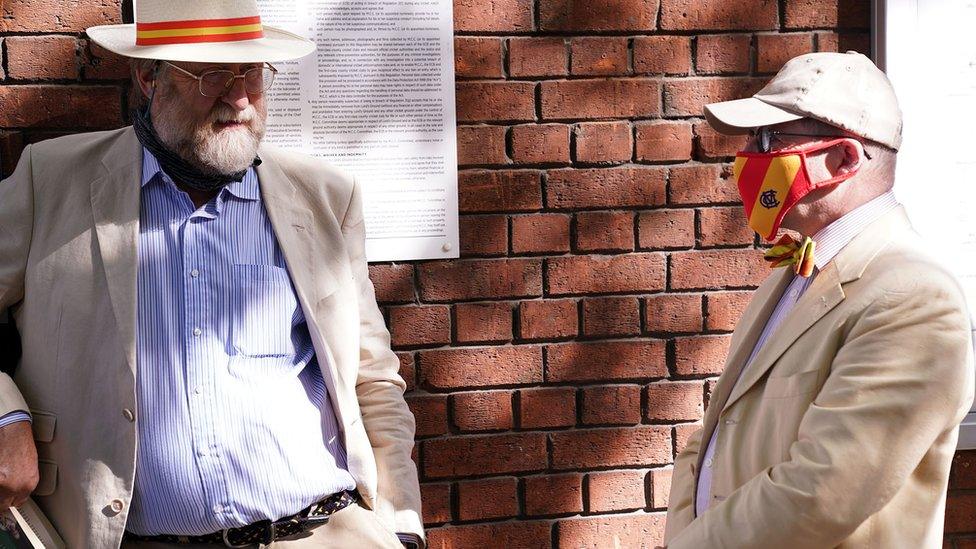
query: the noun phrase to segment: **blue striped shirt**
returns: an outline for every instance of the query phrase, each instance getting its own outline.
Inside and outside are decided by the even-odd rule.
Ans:
[[[137,394],[139,409],[136,479],[127,529],[135,534],[201,534],[292,514],[327,495],[356,486],[348,470],[337,421],[281,251],[261,199],[257,176],[251,168],[242,181],[225,186],[213,200],[198,209],[161,169],[152,154],[144,150],[138,252]]]

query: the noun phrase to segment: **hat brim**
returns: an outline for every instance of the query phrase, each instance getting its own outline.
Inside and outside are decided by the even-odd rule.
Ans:
[[[712,127],[721,134],[730,135],[738,135],[747,133],[752,129],[796,120],[806,117],[801,115],[767,103],[754,97],[709,104],[704,106],[705,118]]]
[[[275,27],[263,26],[264,38],[237,41],[141,46],[136,45],[136,27],[133,23],[123,25],[104,25],[87,28],[87,34],[96,44],[116,54],[131,58],[152,59],[171,61],[223,63],[243,63],[284,61],[301,58],[313,52],[316,47],[314,42],[296,34]]]

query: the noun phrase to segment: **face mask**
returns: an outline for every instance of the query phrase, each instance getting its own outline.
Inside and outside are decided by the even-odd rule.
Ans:
[[[733,169],[733,173],[744,207],[749,226],[768,241],[772,241],[778,232],[783,218],[798,202],[813,190],[840,183],[854,176],[860,168],[860,162],[850,171],[820,182],[812,182],[807,167],[807,155],[841,144],[860,153],[859,142],[845,137],[767,153],[742,151],[737,154]]]

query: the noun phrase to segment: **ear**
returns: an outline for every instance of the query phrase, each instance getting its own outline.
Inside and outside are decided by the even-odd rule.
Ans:
[[[133,77],[139,87],[145,98],[149,98],[156,84],[157,74],[158,72],[155,65],[150,66],[140,65],[133,70]]]
[[[843,159],[834,171],[834,175],[840,175],[855,172],[860,169],[866,157],[863,145],[860,141],[850,138],[845,138],[836,145],[844,148],[844,154]]]

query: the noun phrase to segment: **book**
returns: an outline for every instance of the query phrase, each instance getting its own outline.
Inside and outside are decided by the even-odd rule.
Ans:
[[[28,499],[24,504],[18,507],[11,507],[7,510],[0,512],[0,549],[65,549],[65,543],[33,500]]]

